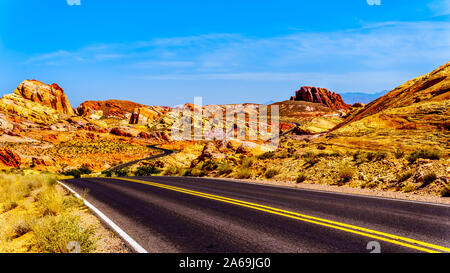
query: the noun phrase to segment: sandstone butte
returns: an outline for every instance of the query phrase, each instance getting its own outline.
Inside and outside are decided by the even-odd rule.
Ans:
[[[48,85],[36,80],[24,80],[16,89],[14,93],[24,98],[40,104],[51,108],[59,112],[69,115],[74,115],[74,112],[70,105],[69,101],[62,88],[55,83]]]
[[[171,108],[169,107],[151,106],[141,106],[143,107],[138,107],[134,109],[130,118],[129,124],[135,124],[146,125],[158,119],[171,110]]]
[[[104,101],[86,101],[81,104],[77,109],[78,115],[86,117],[95,114],[100,114],[100,116],[110,117],[127,118],[127,114],[130,115],[133,111],[133,110],[137,108],[143,107],[145,106],[134,102],[123,100],[106,100]]]
[[[0,111],[10,115],[20,117],[39,124],[51,124],[56,122],[62,118],[74,115],[75,114],[70,105],[69,101],[64,92],[57,84],[47,85],[39,81],[33,80],[25,80],[14,90],[13,94],[4,95],[0,100]]]
[[[347,109],[351,107],[350,105],[346,104],[343,100],[340,95],[323,88],[306,86],[302,86],[297,92],[296,90],[295,96],[291,97],[290,101],[303,101],[323,104],[335,110],[342,109]]]

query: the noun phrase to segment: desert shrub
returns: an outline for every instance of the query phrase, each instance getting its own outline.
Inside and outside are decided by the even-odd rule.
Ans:
[[[416,160],[420,158],[425,159],[438,160],[442,157],[442,153],[438,150],[421,149],[415,151],[410,154],[409,155],[407,159],[410,163],[414,163]]]
[[[17,214],[13,214],[8,217],[8,224],[0,227],[0,250],[3,242],[5,243],[22,236],[32,230],[31,225],[35,218],[35,217],[28,213],[21,213]]]
[[[227,162],[226,162],[219,164],[219,165],[217,169],[219,174],[222,175],[227,175],[231,173],[232,172],[232,168],[230,164]]]
[[[192,172],[191,169],[183,169],[180,174],[182,175],[180,176],[192,176]]]
[[[441,189],[440,194],[441,197],[449,197],[450,195],[450,184],[444,184],[444,187]]]
[[[121,177],[128,176],[130,172],[129,168],[119,168],[121,169],[117,169],[112,172],[117,176]]]
[[[206,171],[212,171],[218,168],[218,163],[214,160],[210,160],[203,162],[204,163],[200,166],[201,168],[201,170]]]
[[[407,193],[410,192],[412,192],[416,190],[417,188],[414,184],[410,183],[406,183],[408,184],[404,185],[402,190]]]
[[[84,165],[76,169],[73,169],[62,172],[63,175],[72,176],[75,178],[79,178],[84,174],[91,174],[92,172],[92,170],[86,165]]]
[[[387,157],[387,153],[385,152],[370,152],[368,153],[367,154],[367,160],[370,161],[379,161],[386,158]]]
[[[307,179],[307,175],[304,173],[300,173],[297,177],[296,182],[298,183],[302,183]]]
[[[101,173],[107,177],[112,177],[113,171],[108,169],[109,170],[105,170],[101,172]]]
[[[193,176],[200,177],[204,176],[207,174],[202,170],[197,168],[193,168],[191,171],[191,175]]]
[[[367,161],[367,153],[364,152],[359,150],[360,151],[355,152],[353,155],[353,162],[354,160],[357,164],[361,164]]]
[[[265,177],[269,179],[272,178],[278,174],[279,174],[279,170],[275,168],[271,168],[267,170],[264,174]]]
[[[269,151],[271,152],[267,152],[262,154],[258,156],[258,159],[262,159],[261,160],[274,158],[276,154],[274,151]]]
[[[7,203],[2,204],[0,212],[3,213],[11,210],[17,207],[18,205],[16,201],[14,201],[10,200],[10,201],[5,202]]]
[[[396,149],[393,153],[396,159],[400,159],[404,157],[405,154],[404,151],[400,150],[401,149]]]
[[[320,156],[317,156],[319,155],[312,152],[308,152],[303,155],[304,162],[305,160],[306,165],[313,166],[319,162],[320,160]]]
[[[144,166],[140,166],[135,170],[134,175],[137,176],[150,176],[152,175],[161,173],[161,170],[157,168],[154,166],[150,166],[142,165]]]
[[[177,175],[179,173],[179,169],[174,166],[170,166],[166,168],[163,173],[165,175],[171,176],[172,175]]]
[[[242,164],[241,162],[242,167],[247,168],[251,168],[253,165],[255,161],[255,158],[253,157],[246,157],[242,159]]]
[[[433,173],[429,173],[424,176],[424,181],[423,186],[427,185],[431,183],[436,180],[437,177],[435,173],[431,172]]]
[[[324,145],[320,144],[317,146],[318,151],[319,150],[325,150],[326,148]]]
[[[341,181],[345,183],[346,182],[348,182],[354,177],[355,173],[354,169],[346,165],[341,167],[338,174]]]
[[[11,239],[17,238],[31,231],[32,231],[32,225],[34,218],[28,215],[22,215],[22,217],[17,217],[16,221],[12,222],[11,228],[14,233],[14,234]]]
[[[275,158],[282,159],[293,157],[294,154],[287,151],[285,152],[281,152],[277,154],[276,154]]]
[[[237,178],[242,179],[247,179],[251,177],[251,170],[248,168],[240,168],[237,174]]]
[[[69,251],[67,248],[69,242],[73,241],[79,243],[83,253],[90,252],[94,249],[94,242],[93,238],[94,232],[92,228],[84,228],[80,225],[80,221],[77,216],[70,214],[63,214],[56,216],[47,216],[42,218],[33,225],[32,229],[35,235],[34,242],[40,251],[54,253],[65,253]]]
[[[407,180],[411,177],[412,177],[413,173],[412,171],[407,171],[402,173],[397,176],[397,181],[399,182],[403,182]]]

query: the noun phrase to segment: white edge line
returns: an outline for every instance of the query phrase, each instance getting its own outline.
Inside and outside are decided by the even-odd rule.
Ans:
[[[140,245],[130,236],[118,226],[110,219],[98,209],[85,199],[83,198],[77,193],[68,186],[63,183],[59,181],[56,181],[72,193],[78,198],[82,200],[86,206],[90,209],[107,224],[113,229],[116,233],[132,247],[135,252],[140,253],[148,253],[148,251],[146,250]]]

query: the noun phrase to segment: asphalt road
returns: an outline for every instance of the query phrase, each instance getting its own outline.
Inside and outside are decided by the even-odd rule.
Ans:
[[[149,252],[216,253],[254,253],[279,252],[286,253],[309,252],[317,253],[330,252],[368,253],[372,251],[379,251],[383,253],[398,252],[450,252],[450,206],[378,198],[363,196],[295,189],[215,179],[184,177],[154,177],[131,177],[126,180],[107,178],[91,178],[64,180],[63,183],[79,193],[86,193],[85,198],[112,220],[145,249]]]

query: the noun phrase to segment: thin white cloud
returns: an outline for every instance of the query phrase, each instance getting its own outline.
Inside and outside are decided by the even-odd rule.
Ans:
[[[428,6],[434,14],[434,16],[437,16],[450,15],[450,1],[448,0],[434,0],[436,1],[432,1]]]
[[[226,73],[184,74],[147,75],[136,77],[134,79],[149,80],[176,81],[217,81],[270,82],[296,82],[302,85],[314,85],[328,88],[333,90],[359,92],[377,92],[386,89],[392,89],[407,80],[419,76],[419,73],[392,71],[364,71],[360,72],[348,72],[326,73],[281,73],[259,72]],[[367,83],[371,83],[370,87],[367,86]]]
[[[382,85],[386,85],[381,90],[401,83],[409,77],[416,76],[450,60],[450,22],[433,22],[384,22],[366,25],[360,28],[331,32],[300,32],[289,35],[275,37],[253,38],[235,34],[213,34],[182,37],[162,38],[132,43],[91,45],[72,52],[63,50],[30,58],[27,63],[36,64],[56,64],[85,61],[94,63],[114,62],[128,73],[134,74],[135,78],[153,80],[193,80],[276,81],[300,81],[318,85],[326,85],[333,89],[367,91],[375,92]]]

